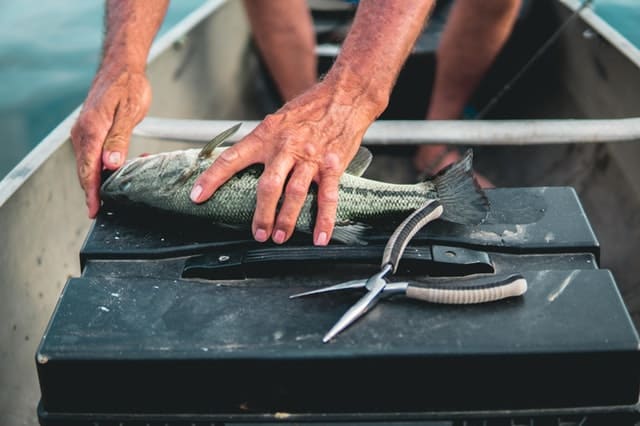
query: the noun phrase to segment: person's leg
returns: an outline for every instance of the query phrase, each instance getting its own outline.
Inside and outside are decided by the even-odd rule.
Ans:
[[[277,86],[284,101],[290,100],[313,85],[317,79],[317,59],[315,53],[315,37],[312,20],[309,9],[305,0],[245,0],[244,3],[251,26],[255,41]]]
[[[503,46],[510,34],[517,17],[521,0],[456,0],[453,6],[438,48],[436,76],[426,119],[439,120],[458,119],[467,101]],[[415,166],[419,171],[433,174],[461,157],[456,150],[449,151],[445,145],[426,145],[419,148],[415,160]],[[480,181],[482,185],[491,184]]]

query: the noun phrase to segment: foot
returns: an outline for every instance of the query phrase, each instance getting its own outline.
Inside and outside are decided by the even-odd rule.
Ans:
[[[414,165],[421,175],[429,177],[433,176],[447,166],[460,160],[462,155],[455,149],[450,149],[444,145],[425,145],[419,147],[414,158]],[[486,178],[482,175],[474,171],[474,176],[479,185],[483,188],[491,188],[495,186]]]

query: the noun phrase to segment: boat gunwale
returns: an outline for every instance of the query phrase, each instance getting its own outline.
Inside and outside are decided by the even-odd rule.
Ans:
[[[11,197],[39,168],[61,146],[69,139],[70,131],[81,109],[82,103],[72,112],[23,158],[0,182],[0,208],[4,205]],[[216,11],[227,3],[227,0],[209,0],[189,14],[153,43],[147,62],[151,63],[162,53],[170,49],[173,44]],[[585,8],[579,12],[581,19],[640,69],[640,50],[631,44],[632,43],[589,8]],[[583,3],[579,0],[556,0],[573,12],[578,10]],[[487,125],[492,122],[487,120]]]
[[[578,12],[582,21],[594,30],[635,65],[640,68],[640,49],[632,44],[632,42],[618,31],[602,18],[596,14],[594,10],[589,7],[587,7]],[[570,11],[575,12],[580,9],[585,0],[556,0],[561,4],[568,8]]]
[[[20,188],[51,156],[56,150],[69,140],[71,129],[77,118],[82,107],[81,103],[50,132],[32,149],[22,159],[17,165],[13,167],[5,177],[0,180],[0,209]],[[170,49],[173,44],[225,4],[227,0],[209,0],[189,14],[154,42],[151,48],[147,63],[151,63],[162,53]]]

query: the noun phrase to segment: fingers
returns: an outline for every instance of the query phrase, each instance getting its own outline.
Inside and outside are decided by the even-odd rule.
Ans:
[[[313,240],[315,245],[320,246],[327,245],[331,238],[335,223],[339,195],[338,194],[338,187],[342,171],[340,165],[340,158],[334,153],[330,153],[326,155],[323,169],[320,176],[320,181],[318,185],[318,209],[314,231]]]
[[[122,111],[125,109],[119,106],[115,112],[113,123],[105,139],[102,154],[102,162],[107,169],[114,170],[120,167],[124,161],[127,155],[129,142],[135,122],[131,119],[129,115]]]
[[[99,194],[100,182],[100,174],[102,166],[100,155],[103,140],[108,130],[108,125],[105,125],[96,115],[89,112],[83,112],[74,126],[71,131],[71,137],[77,161],[77,171],[81,186],[85,193],[85,199],[88,210],[88,217],[95,218],[100,206]]]
[[[273,234],[274,242],[281,243],[285,241],[286,237],[286,232],[282,229],[278,229],[277,236],[273,230],[273,226],[278,205],[285,183],[294,163],[292,156],[282,155],[267,165],[259,180],[256,194],[257,198],[252,227],[253,234],[255,239],[260,242],[264,242]]]
[[[209,168],[198,177],[191,191],[190,197],[193,202],[201,203],[210,198],[217,189],[236,173],[253,164],[260,162],[261,157],[262,145],[260,140],[251,136],[247,136],[246,138],[225,150],[222,153]]]
[[[85,193],[85,200],[88,211],[88,216],[92,219],[96,217],[100,207],[99,191],[101,182],[100,170],[101,170],[100,158],[98,154],[93,156],[82,156],[78,158],[78,174],[81,185]]]
[[[99,190],[101,182],[100,174],[103,168],[116,169],[122,165],[126,157],[130,136],[134,127],[145,115],[149,107],[151,99],[151,91],[150,86],[143,73],[131,73],[126,70],[119,72],[103,69],[98,72],[77,121],[71,131],[71,138],[76,157],[78,174],[81,185],[85,192],[89,216],[94,219],[100,207]]]
[[[307,197],[309,188],[317,169],[310,163],[302,163],[295,168],[286,186],[285,192],[284,201],[279,211],[272,238],[275,243],[280,244],[284,242],[290,238],[293,232],[302,208]]]
[[[113,118],[113,122],[104,142],[102,157],[102,161],[106,168],[113,170],[117,169],[122,165],[126,158],[131,135],[135,126],[140,122],[146,113],[146,107],[149,103],[151,99],[143,99],[139,101],[133,102],[128,97],[121,100],[116,109]],[[151,90],[144,90],[140,93],[142,97],[149,96]]]
[[[349,106],[335,100],[334,95],[326,91],[328,86],[319,84],[287,104],[275,113],[267,116],[251,134],[219,156],[213,164],[196,180],[191,193],[191,199],[198,203],[204,202],[232,176],[252,164],[263,163],[265,168],[259,180],[256,195],[256,204],[252,225],[252,232],[257,241],[264,242],[271,237],[275,243],[284,243],[293,234],[298,217],[302,211],[310,184],[314,179],[318,184],[318,207],[314,229],[314,245],[326,245],[331,239],[336,218],[339,180],[349,159],[353,157],[363,135],[371,121],[368,115],[356,112]]]
[[[93,219],[97,216],[100,206],[100,202],[99,193],[101,182],[101,178],[100,174],[99,167],[91,167],[91,174],[85,175],[85,185],[86,203],[88,211],[88,217]]]
[[[338,200],[338,186],[342,170],[340,156],[335,153],[326,154],[323,162],[319,161],[306,161],[286,150],[280,151],[274,159],[270,160],[261,138],[250,135],[235,145],[225,150],[206,171],[199,176],[193,186],[190,197],[196,203],[204,202],[232,176],[250,165],[257,163],[266,163],[265,168],[258,182],[256,193],[256,203],[252,225],[253,236],[259,242],[264,242],[271,238],[276,244],[281,244],[288,240],[292,235],[308,194],[309,187],[315,176],[319,176],[318,209],[314,234],[314,245],[326,245],[330,241],[334,227]]]

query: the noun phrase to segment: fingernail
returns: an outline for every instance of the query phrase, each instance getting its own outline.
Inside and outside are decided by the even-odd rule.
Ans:
[[[320,232],[317,236],[315,241],[314,244],[318,246],[323,246],[327,244],[327,234],[324,232]]]
[[[109,161],[112,165],[116,166],[120,164],[121,157],[121,153],[119,152],[111,152],[109,155]]]
[[[196,185],[192,190],[190,196],[190,197],[192,201],[197,202],[199,197],[203,190],[203,189],[201,185]]]
[[[263,229],[257,229],[254,236],[257,241],[262,242],[266,241],[268,237],[266,231]]]
[[[274,242],[278,244],[282,244],[284,241],[286,236],[285,232],[281,230],[277,230],[274,234],[273,239]]]

